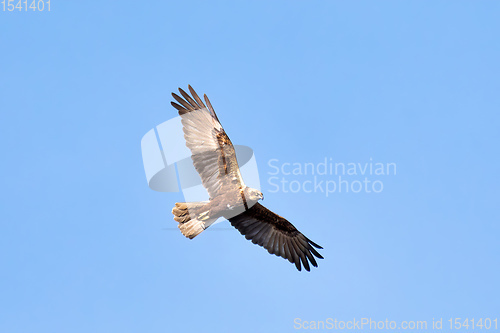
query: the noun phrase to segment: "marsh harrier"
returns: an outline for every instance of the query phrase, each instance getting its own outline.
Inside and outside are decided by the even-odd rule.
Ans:
[[[208,192],[210,201],[176,203],[172,211],[175,220],[179,223],[178,227],[184,236],[193,239],[212,224],[220,217],[226,218],[247,239],[260,246],[264,247],[270,253],[284,258],[295,264],[297,269],[301,271],[301,263],[308,272],[310,268],[309,262],[316,268],[317,263],[314,257],[323,258],[314,248],[323,249],[296,229],[290,222],[261,205],[257,202],[263,198],[263,194],[258,190],[246,186],[241,176],[234,147],[222,126],[208,98],[204,95],[206,106],[190,85],[189,87],[190,95],[179,88],[181,97],[174,93],[172,95],[177,102],[171,102],[181,117],[186,145],[190,150],[194,166],[201,178],[204,187]]]

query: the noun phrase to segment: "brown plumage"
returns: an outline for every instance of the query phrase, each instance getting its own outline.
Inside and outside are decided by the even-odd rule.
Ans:
[[[260,246],[264,247],[270,253],[286,259],[295,264],[300,272],[302,264],[306,270],[310,270],[310,264],[317,268],[315,257],[324,259],[314,248],[322,248],[307,238],[284,218],[267,209],[257,202],[264,197],[260,191],[250,188],[245,185],[241,176],[234,147],[224,130],[207,96],[204,95],[206,106],[190,85],[191,96],[179,88],[181,97],[174,93],[172,95],[177,102],[170,102],[178,111],[182,119],[183,129],[187,147],[191,150],[194,167],[200,175],[203,186],[207,189],[209,196],[209,201],[188,203],[177,203],[172,212],[182,234],[191,239],[195,237],[221,217],[228,219],[232,225],[247,239]]]

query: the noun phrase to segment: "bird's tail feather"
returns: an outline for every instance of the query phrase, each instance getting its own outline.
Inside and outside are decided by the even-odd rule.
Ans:
[[[192,239],[198,235],[204,230],[208,228],[216,219],[211,218],[209,215],[209,211],[206,206],[208,202],[192,202],[176,203],[172,211],[175,221],[179,222],[178,226],[183,235],[190,239]]]

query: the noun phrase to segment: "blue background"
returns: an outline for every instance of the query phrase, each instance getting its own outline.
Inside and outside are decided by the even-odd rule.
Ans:
[[[294,332],[294,319],[309,320],[368,318],[375,320],[428,320],[453,317],[500,318],[499,223],[499,127],[500,91],[499,3],[495,1],[263,1],[241,2],[217,1],[166,2],[110,1],[53,1],[50,12],[0,12],[0,148],[2,152],[0,204],[0,332]],[[181,193],[159,193],[148,189],[141,160],[140,139],[152,127],[175,116],[169,93],[188,84],[209,96],[232,142],[253,147],[258,162],[266,206],[289,219],[307,236],[324,247],[324,260],[310,273],[296,271],[294,266],[247,241],[224,222],[189,242],[178,232],[170,211],[175,202],[183,200]],[[382,193],[337,193],[327,198],[323,193],[269,193],[269,159],[285,162],[321,162],[326,157],[342,162],[396,162],[397,174],[385,178]]]

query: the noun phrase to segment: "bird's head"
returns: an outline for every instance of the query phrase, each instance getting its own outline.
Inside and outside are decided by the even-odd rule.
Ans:
[[[246,200],[256,202],[259,200],[263,199],[263,194],[259,190],[252,188],[246,187],[245,190],[245,196]]]

